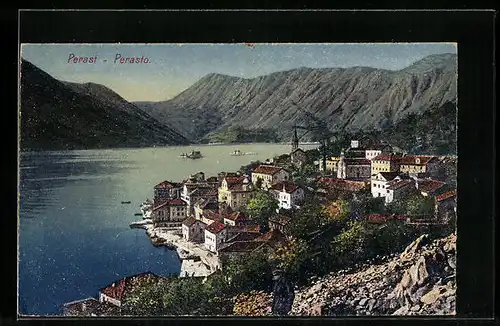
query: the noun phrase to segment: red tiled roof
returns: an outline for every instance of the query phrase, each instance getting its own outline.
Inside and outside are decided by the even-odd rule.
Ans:
[[[282,183],[277,183],[271,186],[271,189],[279,191],[282,191],[285,186],[285,192],[290,193],[294,192],[295,190],[299,189],[299,187],[290,183],[286,182],[280,182]]]
[[[168,200],[164,202],[153,208],[153,211],[166,206],[186,206],[187,204],[187,203],[180,199],[171,199],[173,200]]]
[[[395,190],[399,189],[403,187],[412,185],[415,182],[412,180],[396,180],[396,182],[393,182],[389,183],[386,189],[391,190]]]
[[[400,161],[402,157],[402,155],[398,154],[380,154],[371,159],[373,160],[371,161]]]
[[[275,230],[271,230],[255,239],[255,241],[276,242],[282,243],[286,242],[286,238],[279,230],[273,229]]]
[[[270,166],[260,165],[251,172],[255,173],[259,173],[262,174],[273,175],[277,173],[283,169],[280,167],[274,166]]]
[[[190,227],[195,224],[197,220],[193,217],[189,217],[185,219],[182,223],[182,224],[187,226]]]
[[[413,155],[406,155],[401,158],[401,164],[408,165],[424,165],[428,164],[431,160],[436,159],[438,159],[434,156],[433,156]],[[420,159],[420,163],[416,163],[416,158]]]
[[[228,187],[229,187],[234,184],[241,183],[246,178],[243,176],[240,176],[236,177],[225,177],[226,183],[227,181]]]
[[[121,301],[130,290],[139,282],[143,281],[148,278],[152,277],[159,278],[158,276],[150,272],[141,273],[123,278],[115,282],[111,285],[104,288],[99,291],[107,296]]]
[[[218,221],[215,221],[209,225],[204,229],[214,234],[218,233],[224,229],[226,225]]]
[[[216,221],[222,222],[223,218],[222,215],[214,211],[208,210],[210,211],[204,211],[203,213],[203,217],[211,220]]]
[[[182,184],[174,182],[166,181],[164,181],[154,186],[155,189],[160,188],[166,189],[177,188],[182,187]]]
[[[225,218],[232,221],[246,221],[247,219],[243,212],[234,212],[229,215],[224,217]]]
[[[227,240],[227,243],[238,241],[251,241],[260,236],[260,234],[255,232],[240,232],[235,235]]]
[[[219,253],[222,252],[222,253],[227,252],[251,252],[253,251],[262,245],[262,242],[252,241],[236,241],[231,243],[220,249],[219,248]]]
[[[444,186],[446,184],[443,182],[429,179],[427,180],[418,180],[418,190],[424,192],[431,192],[435,191],[440,188]]]
[[[436,195],[436,200],[439,202],[456,196],[456,189],[453,189],[453,190],[446,192],[437,196]]]
[[[246,225],[242,226],[230,226],[228,230],[229,230],[229,232],[234,234],[235,233],[247,232],[250,233],[259,233],[260,231],[260,225]]]

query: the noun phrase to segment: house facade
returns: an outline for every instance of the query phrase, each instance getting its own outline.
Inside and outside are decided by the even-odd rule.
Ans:
[[[388,145],[380,144],[381,145],[377,145],[367,146],[365,149],[365,158],[371,160],[377,156],[383,154],[390,154],[392,151],[392,147]]]
[[[229,226],[244,226],[247,222],[248,220],[243,212],[234,212],[232,213],[223,217],[224,224],[228,225]]]
[[[215,221],[209,225],[205,229],[204,237],[206,242],[204,242],[206,249],[212,252],[217,252],[218,250],[225,242],[227,231],[225,224],[217,221]]]
[[[230,207],[234,210],[237,210],[242,207],[246,206],[255,191],[254,185],[250,182],[246,176],[239,177],[228,177],[224,178],[218,191],[218,198],[219,204],[224,204]]]
[[[371,175],[371,161],[365,158],[346,158],[342,155],[338,164],[337,178],[344,179],[369,179]]]
[[[406,155],[401,158],[400,169],[401,172],[412,174],[424,173],[428,173],[430,175],[437,173],[439,173],[439,161],[437,157],[433,156],[411,155]]]
[[[207,225],[203,222],[192,217],[189,217],[182,222],[182,233],[184,240],[192,242],[204,242],[204,231]]]
[[[292,218],[289,216],[278,214],[279,215],[272,216],[269,220],[268,222],[269,230],[277,230],[283,233],[283,234],[287,234],[287,226],[290,222]]]
[[[262,189],[269,189],[274,184],[279,182],[290,181],[290,173],[281,167],[275,166],[260,165],[252,171],[251,179],[253,184],[256,185],[258,180],[262,180],[262,186],[261,184]]]
[[[390,181],[394,180],[399,174],[399,172],[379,172],[373,175],[372,174],[371,183],[371,191],[372,195],[374,198],[379,197],[385,197],[387,194],[387,189],[386,189]]]
[[[297,208],[300,203],[304,200],[305,196],[304,190],[300,187],[286,182],[282,182],[273,185],[270,191],[278,202],[278,209],[288,209]]]
[[[155,227],[180,227],[183,221],[187,215],[187,203],[180,199],[173,199],[165,202],[153,208],[151,215],[152,220]]]
[[[340,160],[340,157],[333,156],[326,159],[326,170],[327,172],[331,172],[332,174],[337,175],[338,168],[338,164]],[[322,171],[323,169],[323,168],[322,164],[319,164],[319,170]]]
[[[379,154],[371,159],[371,175],[374,175],[380,172],[395,172],[400,170],[400,166],[402,155],[398,154]]]
[[[182,190],[183,185],[182,184],[169,181],[164,181],[154,186],[154,205],[159,205],[165,201],[173,199],[179,198]]]
[[[200,220],[204,214],[205,213],[210,211],[216,213],[219,209],[218,201],[212,198],[204,198],[197,201],[194,206],[194,215],[196,219]]]
[[[211,185],[207,183],[193,183],[189,182],[184,184],[183,189],[181,193],[181,199],[187,203],[187,209],[188,215],[194,215],[194,207],[197,202],[202,199],[208,199],[213,201],[217,201],[218,194],[216,189]]]

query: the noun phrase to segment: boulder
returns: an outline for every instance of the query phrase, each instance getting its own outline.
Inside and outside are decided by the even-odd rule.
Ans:
[[[418,250],[425,244],[428,239],[428,234],[423,234],[414,241],[409,245],[408,245],[400,256],[401,261],[407,261],[412,259],[416,252]]]
[[[446,286],[439,286],[435,288],[434,288],[430,291],[421,297],[420,301],[425,304],[429,305],[435,303],[442,295],[442,294],[446,292]]]

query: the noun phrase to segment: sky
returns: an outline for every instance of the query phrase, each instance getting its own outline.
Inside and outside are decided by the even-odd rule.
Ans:
[[[217,73],[246,78],[251,78],[279,71],[302,67],[321,68],[364,66],[393,70],[399,70],[431,54],[446,53],[457,53],[457,46],[453,43],[400,43],[316,44],[312,43],[276,44],[255,43],[252,47],[241,44],[21,44],[21,56],[57,79],[74,82],[92,82],[102,84],[110,88],[128,101],[162,101],[172,98],[193,84],[199,79],[209,73]],[[147,58],[147,63],[121,63],[117,56],[124,58]],[[74,58],[96,57],[95,63],[73,63]],[[70,60],[71,53],[75,57]]]

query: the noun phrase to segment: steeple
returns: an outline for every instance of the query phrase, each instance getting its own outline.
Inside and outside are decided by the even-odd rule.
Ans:
[[[299,142],[297,134],[297,131],[295,127],[294,130],[294,131],[291,144],[292,148],[292,152],[296,150],[297,148],[298,150]]]

